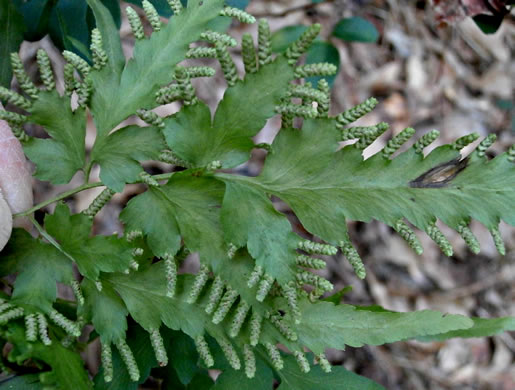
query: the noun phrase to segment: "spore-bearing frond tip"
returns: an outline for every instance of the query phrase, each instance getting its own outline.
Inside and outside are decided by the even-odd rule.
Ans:
[[[376,98],[371,97],[363,102],[347,110],[336,117],[337,127],[341,128],[357,120],[370,112],[377,106],[378,102]]]
[[[147,0],[143,0],[142,2],[142,6],[146,16],[154,31],[155,32],[161,31],[160,30],[162,25],[160,19],[159,15],[157,11],[153,5]]]
[[[229,17],[234,18],[241,22],[241,23],[252,24],[256,22],[256,21],[255,17],[248,13],[240,9],[228,6],[226,6],[220,11],[220,15]]]
[[[325,76],[330,76],[336,74],[337,70],[336,65],[329,63],[316,63],[314,64],[309,64],[300,66],[296,68],[294,73],[296,78],[306,78],[318,76],[324,77]]]
[[[309,48],[318,35],[321,29],[321,25],[317,23],[310,26],[303,33],[298,40],[293,43],[286,51],[285,55],[290,65],[295,65],[301,55],[305,53]]]

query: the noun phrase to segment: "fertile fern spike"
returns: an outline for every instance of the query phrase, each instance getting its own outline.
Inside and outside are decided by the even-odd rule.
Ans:
[[[294,341],[298,340],[298,336],[297,335],[286,323],[279,314],[267,314],[266,318],[268,318],[268,319],[271,323],[286,339],[290,341]]]
[[[334,286],[330,282],[323,278],[310,272],[303,271],[296,274],[297,281],[304,284],[309,284],[314,286],[319,289],[320,289],[324,292],[333,290]]]
[[[31,101],[30,101],[19,94],[15,92],[0,86],[0,99],[2,100],[6,100],[7,102],[26,110],[30,109],[32,105]]]
[[[229,336],[232,338],[236,337],[239,333],[248,313],[250,309],[250,305],[242,299],[239,303],[237,307],[228,332]]]
[[[229,286],[228,285],[226,291],[221,300],[218,307],[213,315],[212,321],[214,324],[218,324],[223,321],[226,316],[234,303],[238,297],[238,292]]]
[[[161,26],[162,26],[160,18],[158,13],[153,5],[147,0],[143,0],[142,2],[142,6],[146,16],[154,31],[155,32],[157,32],[161,30]]]
[[[515,163],[515,145],[512,145],[508,150],[508,161],[512,163]]]
[[[329,85],[326,79],[321,79],[318,83],[318,90],[322,93],[323,93],[324,98],[319,101],[318,102],[318,109],[319,117],[323,118],[327,118],[329,114],[330,108],[330,95],[331,93]]]
[[[313,254],[327,255],[329,256],[337,254],[338,249],[331,245],[318,243],[307,240],[304,240],[299,242],[297,245],[298,249],[302,250],[308,253]]]
[[[159,160],[170,164],[188,168],[190,165],[189,163],[175,156],[173,152],[169,150],[164,150],[159,156]]]
[[[138,257],[143,255],[144,253],[144,249],[142,248],[135,248],[132,250],[132,254],[134,257]]]
[[[86,77],[83,82],[78,84],[77,91],[78,101],[78,105],[83,108],[85,108],[89,101],[90,97],[92,93],[93,87],[92,81],[90,77]]]
[[[479,144],[475,152],[476,153],[478,157],[484,157],[487,149],[494,143],[497,137],[495,134],[490,134]]]
[[[151,175],[144,171],[142,171],[139,175],[140,178],[142,182],[146,184],[150,187],[158,187],[159,185],[158,181],[154,179]]]
[[[94,282],[95,284],[95,286],[99,292],[102,291],[103,287],[102,282],[98,280]]]
[[[292,282],[282,287],[283,294],[286,299],[291,312],[291,314],[294,320],[295,324],[299,324],[300,322],[301,313],[298,305],[297,294],[297,290]]]
[[[102,365],[104,372],[104,380],[107,384],[113,380],[113,371],[112,352],[111,347],[110,345],[106,343],[102,343],[101,346],[101,359]]]
[[[125,234],[127,242],[131,242],[139,238],[143,237],[143,232],[140,230],[133,230]]]
[[[212,161],[206,165],[205,170],[208,172],[213,172],[219,169],[221,169],[222,165],[221,161],[217,160],[213,161]],[[231,248],[229,248],[228,255],[231,259],[232,256],[234,256],[234,252],[231,257],[230,254]]]
[[[89,217],[92,218],[97,214],[112,197],[114,195],[114,191],[108,188],[106,188],[96,197],[86,210],[83,211],[83,215],[84,214]]]
[[[176,285],[177,279],[177,265],[174,258],[171,254],[167,253],[163,257],[165,264],[165,268],[167,283],[167,287],[166,296],[172,298],[175,296]]]
[[[39,92],[38,88],[34,85],[25,71],[23,64],[18,54],[19,53],[11,53],[10,57],[11,63],[12,71],[16,78],[21,88],[27,95],[33,99],[37,99]]]
[[[300,105],[292,104],[288,104],[286,105],[275,106],[275,111],[280,114],[283,115],[295,117],[301,117],[306,119],[311,118],[316,118],[318,114],[316,107]]]
[[[183,103],[188,106],[196,104],[198,101],[193,85],[191,83],[189,75],[185,67],[177,66],[175,69],[175,78],[177,81],[179,89],[182,93]]]
[[[67,62],[73,65],[75,69],[77,69],[81,74],[84,78],[89,74],[91,68],[90,67],[88,63],[76,54],[72,52],[66,50],[64,51],[63,52],[63,56]]]
[[[145,37],[141,20],[139,16],[135,10],[131,7],[126,7],[126,13],[129,24],[133,34],[137,40],[141,40]]]
[[[261,334],[261,330],[263,319],[263,318],[258,312],[254,311],[253,311],[251,316],[250,323],[250,345],[253,346],[257,346]]]
[[[258,283],[262,276],[264,271],[262,267],[258,265],[256,265],[247,282],[247,287],[252,288]]]
[[[377,99],[371,97],[364,101],[364,102],[357,105],[351,108],[340,114],[336,117],[337,125],[340,128],[354,122],[365,115],[370,112],[375,108],[378,103]]]
[[[277,370],[279,371],[283,369],[284,365],[282,358],[278,349],[274,344],[270,343],[265,343],[265,347],[270,358],[272,362],[273,367]]]
[[[436,225],[437,224],[433,223],[426,228],[426,231],[429,236],[441,249],[444,254],[449,257],[453,255],[453,251],[452,247],[450,243],[444,235]]]
[[[178,100],[182,100],[184,98],[181,90],[177,84],[173,84],[169,86],[163,87],[157,91],[155,95],[156,97],[156,102],[159,104],[168,104]]]
[[[295,78],[306,78],[318,76],[329,76],[333,75],[337,72],[337,68],[334,64],[328,63],[318,63],[314,64],[309,64],[297,67],[295,70]]]
[[[48,55],[44,49],[38,49],[37,54],[37,61],[40,73],[41,80],[42,80],[45,87],[48,91],[55,89],[55,82],[53,73]]]
[[[220,13],[221,16],[225,16],[234,18],[241,22],[241,23],[252,24],[256,22],[256,21],[255,17],[244,11],[240,9],[232,7],[226,6]]]
[[[199,271],[196,276],[188,298],[187,302],[191,304],[195,303],[199,296],[208,279],[209,275],[209,269],[205,265],[201,265]]]
[[[129,268],[135,270],[136,272],[139,268],[139,263],[133,259],[132,259],[129,265]],[[141,256],[143,253],[143,249],[141,248],[137,248],[133,251],[133,255],[137,256]],[[141,254],[137,254],[140,253],[141,250]]]
[[[254,353],[252,347],[248,344],[244,344],[243,348],[243,352],[245,367],[245,372],[246,376],[250,379],[254,378],[256,369],[256,362]]]
[[[380,136],[389,129],[389,124],[382,122],[377,125],[370,127],[369,131],[365,131],[360,137],[358,141],[356,142],[354,146],[359,149],[362,150],[366,149],[369,146]]]
[[[323,269],[326,267],[326,263],[324,260],[304,255],[298,255],[296,258],[296,264],[299,266],[314,269]]]
[[[320,32],[321,28],[320,24],[313,24],[300,36],[301,37],[288,48],[285,54],[289,64],[293,66],[297,63],[298,59],[307,51]]]
[[[270,275],[267,274],[266,273],[260,282],[256,296],[256,298],[259,302],[263,302],[272,287],[274,280]]]
[[[490,232],[497,250],[503,257],[506,253],[504,242],[499,231],[497,227],[490,229]]]
[[[327,95],[323,92],[317,89],[315,89],[307,85],[300,85],[290,85],[289,91],[292,97],[302,98],[304,101],[313,102],[313,101],[319,103],[327,99]]]
[[[36,314],[38,326],[39,339],[40,338],[43,344],[47,346],[52,344],[51,340],[48,336],[48,324],[46,318],[42,313],[37,313],[39,314]]]
[[[135,382],[139,381],[140,375],[139,369],[133,354],[131,350],[124,340],[120,340],[116,342],[117,349],[118,349],[126,367],[129,373],[130,379]]]
[[[37,324],[36,315],[34,314],[29,314],[25,316],[26,339],[26,341],[32,342],[37,340]]]
[[[90,49],[92,54],[93,64],[94,69],[100,70],[107,64],[108,60],[107,54],[103,48],[102,37],[100,31],[96,28],[92,30],[91,37],[91,42]]]
[[[2,111],[4,110],[0,111],[0,120],[4,120],[10,124],[11,125],[20,126],[24,124],[26,122],[27,118],[26,116],[12,112],[8,111]]]
[[[230,342],[230,341],[222,337],[217,339],[218,342],[226,358],[230,365],[233,369],[238,370],[241,368],[241,364],[240,360],[236,351]]]
[[[180,0],[167,0],[170,7],[173,10],[173,14],[176,16],[180,14],[183,9],[183,6]]]
[[[72,280],[74,281],[71,281],[71,286],[74,294],[76,298],[79,305],[83,306],[85,301],[81,290],[80,285],[76,280]]]
[[[12,304],[8,303],[2,303],[0,306],[0,313],[1,313],[9,309],[14,308],[14,306]]]
[[[231,243],[228,245],[227,256],[230,259],[234,258],[234,257],[236,253],[238,248],[233,244]]]
[[[10,124],[13,135],[21,142],[27,142],[30,138],[25,132],[22,127],[15,125]]]
[[[242,56],[244,64],[245,72],[246,74],[253,73],[257,72],[258,68],[257,64],[256,53],[252,36],[248,33],[245,33],[242,37]]]
[[[293,354],[296,359],[299,366],[299,367],[303,373],[308,373],[310,370],[310,366],[308,361],[303,352],[299,351],[294,351]]]
[[[341,248],[344,255],[347,259],[353,268],[355,273],[358,278],[363,279],[366,277],[366,273],[364,265],[361,258],[356,250],[352,244],[348,236],[346,236],[340,243]]]
[[[156,359],[160,367],[165,367],[168,363],[168,358],[163,339],[158,329],[153,329],[150,333],[150,338],[151,344],[155,354]]]
[[[194,48],[190,48],[186,54],[185,57],[189,59],[208,58],[216,58],[217,56],[217,52],[215,48],[207,47],[196,47]]]
[[[74,322],[70,320],[60,313],[54,309],[49,313],[49,317],[52,321],[63,329],[69,334],[78,338],[81,334],[81,330],[79,326]]]
[[[330,364],[325,355],[325,354],[321,353],[323,354],[318,355],[317,358],[319,364],[322,370],[326,373],[330,373],[332,370],[331,364]]]
[[[164,123],[161,117],[152,111],[148,110],[141,109],[137,111],[137,113],[138,117],[147,123],[162,129],[165,127]]]
[[[260,19],[258,27],[258,57],[260,66],[264,66],[272,61],[271,39],[271,35],[270,28],[268,22],[264,19]]]
[[[197,351],[199,354],[204,363],[208,368],[213,366],[214,364],[214,360],[210,351],[207,343],[203,336],[197,336],[194,340]]]
[[[189,78],[210,77],[214,76],[216,72],[213,68],[206,66],[195,66],[191,67],[187,67],[186,70],[188,74]]]
[[[471,133],[473,134],[468,134],[464,136],[459,138],[455,141],[454,141],[452,145],[456,150],[460,150],[467,146],[468,145],[474,142],[479,138],[479,134],[477,133]]]
[[[214,44],[219,43],[224,44],[222,45],[233,47],[237,46],[237,43],[235,39],[229,35],[224,33],[220,33],[215,31],[209,30],[207,30],[200,35],[200,39],[203,40],[207,41]]]
[[[5,324],[11,320],[17,318],[22,317],[24,313],[24,309],[22,308],[15,308],[13,309],[8,311],[0,315],[0,324]]]
[[[225,45],[218,42],[214,45],[217,53],[218,62],[219,61],[226,81],[229,87],[231,87],[235,85],[238,79],[237,71],[234,62]]]
[[[467,245],[474,254],[478,254],[480,251],[480,245],[477,239],[473,233],[468,226],[468,224],[465,220],[458,225],[458,226],[456,230],[462,237]]]
[[[405,143],[415,134],[415,129],[408,127],[403,130],[398,134],[388,141],[387,145],[384,147],[382,155],[384,159],[388,159]]]
[[[429,145],[436,140],[439,136],[439,131],[435,130],[431,130],[431,131],[423,135],[413,146],[416,152],[420,154],[423,153],[423,149]]]
[[[414,231],[401,219],[395,224],[394,228],[399,234],[418,255],[421,255],[423,252],[423,248]]]
[[[74,72],[75,70],[73,65],[69,63],[68,63],[64,65],[63,76],[64,81],[65,93],[67,96],[71,96],[76,87],[76,81],[74,76]]]
[[[216,276],[211,287],[210,294],[208,299],[209,301],[205,308],[206,314],[212,314],[218,305],[224,291],[225,285],[221,278],[218,276]]]

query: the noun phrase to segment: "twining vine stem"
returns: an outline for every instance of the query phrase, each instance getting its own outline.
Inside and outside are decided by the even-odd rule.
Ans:
[[[77,193],[90,189],[98,187],[105,186],[104,182],[97,182],[93,183],[87,183],[75,188],[68,191],[62,193],[50,199],[46,200],[23,212],[17,213],[12,216],[15,217],[29,216],[36,211],[53,203],[67,198]],[[173,176],[174,172],[162,174],[154,175],[151,177],[158,181],[163,180],[167,180]],[[141,179],[136,183],[142,183]]]

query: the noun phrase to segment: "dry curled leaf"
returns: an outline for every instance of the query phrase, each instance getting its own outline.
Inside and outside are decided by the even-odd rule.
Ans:
[[[506,1],[500,0],[432,0],[433,5],[437,22],[445,24],[454,24],[468,17],[472,17],[481,14],[502,14],[506,12]]]

